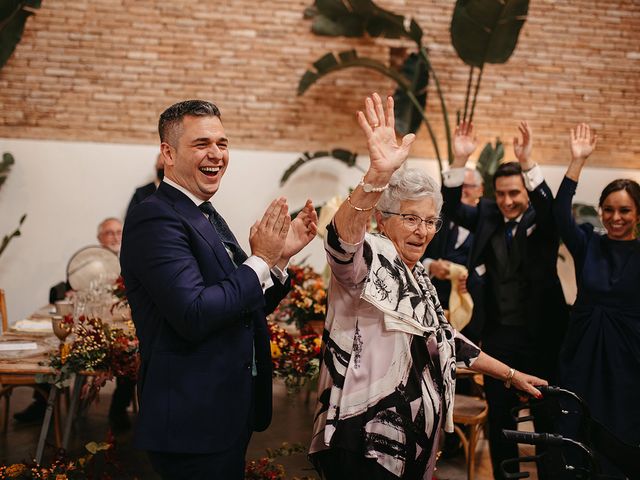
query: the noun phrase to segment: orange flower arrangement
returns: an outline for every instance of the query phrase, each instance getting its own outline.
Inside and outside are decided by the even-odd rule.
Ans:
[[[289,269],[292,285],[292,289],[271,316],[274,321],[284,322],[288,324],[295,323],[299,330],[306,333],[312,331],[308,325],[308,321],[324,321],[326,316],[327,300],[327,293],[323,278],[309,266],[299,265],[291,265]]]
[[[316,379],[319,373],[322,340],[317,334],[311,334],[294,337],[283,329],[272,322],[268,322],[269,329],[274,377],[283,378],[289,393],[294,393],[307,383]]]

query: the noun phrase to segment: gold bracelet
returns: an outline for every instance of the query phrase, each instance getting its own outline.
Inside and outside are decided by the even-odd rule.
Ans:
[[[355,210],[359,212],[365,212],[370,211],[376,207],[377,203],[370,207],[366,208],[362,208],[354,205],[351,201],[351,194],[349,194],[346,199],[349,206]]]
[[[511,388],[512,381],[516,371],[514,368],[510,368],[506,379],[504,383],[505,387],[507,388]]]

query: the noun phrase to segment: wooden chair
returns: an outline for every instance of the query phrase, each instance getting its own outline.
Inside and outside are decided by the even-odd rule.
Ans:
[[[0,312],[2,329],[1,333],[3,334],[8,331],[8,322],[6,304],[5,297],[5,293],[3,289],[0,289]]]
[[[488,408],[486,400],[481,396],[476,396],[456,394],[454,402],[454,411],[453,416],[454,426],[454,430],[461,440],[465,454],[467,466],[467,480],[473,480],[475,473],[475,453],[480,434],[487,421],[488,413]],[[472,375],[475,385],[479,387],[481,392],[481,376]],[[467,427],[469,432],[465,433],[463,427]]]
[[[5,402],[3,425],[3,432],[6,433],[8,429],[8,424],[10,409],[10,403],[11,395],[14,389],[19,386],[28,386],[33,388],[46,398],[48,397],[48,393],[38,386],[35,381],[35,376],[30,374],[20,375],[6,375],[0,374],[0,399],[4,398]],[[0,289],[0,314],[2,317],[2,334],[8,333],[8,321],[7,314],[6,299],[4,290]],[[56,405],[54,412],[54,431],[57,445],[61,445],[60,414],[59,405]]]

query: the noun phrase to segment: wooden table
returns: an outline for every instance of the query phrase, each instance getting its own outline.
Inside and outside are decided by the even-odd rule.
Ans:
[[[0,396],[17,385],[36,385],[36,374],[56,374],[55,370],[47,366],[50,353],[55,351],[59,344],[59,340],[52,334],[19,332],[11,330],[0,336],[1,340],[17,340],[34,342],[38,344],[38,348],[36,352],[19,357],[11,358],[0,356],[0,383],[3,387],[0,391]],[[59,399],[60,395],[60,389],[53,386],[49,390],[46,409],[36,451],[35,459],[37,463],[41,463],[45,444],[51,424],[51,420],[55,414],[54,429],[56,447],[66,449],[68,445],[73,422],[76,416],[82,387],[87,377],[95,375],[100,372],[82,372],[75,375],[70,399],[67,403],[68,408],[62,438],[59,425],[60,411]],[[46,306],[33,313],[31,319],[37,319],[50,318],[51,306]],[[8,414],[8,407],[5,411],[5,422]],[[42,389],[40,393],[46,393]]]

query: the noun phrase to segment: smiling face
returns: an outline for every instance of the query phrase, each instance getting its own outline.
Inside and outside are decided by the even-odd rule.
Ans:
[[[516,219],[528,209],[529,203],[529,197],[521,175],[510,175],[496,178],[495,183],[495,195],[497,205],[503,216],[510,220]]]
[[[217,191],[229,161],[228,140],[226,136],[220,119],[215,116],[196,116],[186,115],[183,119],[177,137],[170,142],[162,142],[161,147],[165,162],[165,175],[203,201],[209,200]]]
[[[436,234],[435,230],[428,230],[424,222],[422,222],[415,228],[411,229],[406,227],[402,217],[398,215],[392,215],[385,218],[377,211],[378,227],[393,243],[400,257],[411,270],[418,261],[419,262],[425,251],[428,244]],[[432,198],[426,197],[418,200],[405,200],[400,203],[400,207],[397,213],[416,215],[424,219],[433,218],[438,216],[435,203]]]
[[[602,222],[607,231],[608,237],[614,240],[632,240],[635,238],[636,226],[640,221],[640,214],[634,201],[627,191],[623,190],[611,192],[604,200],[601,207]]]
[[[101,246],[108,249],[117,254],[119,254],[122,240],[122,224],[119,220],[113,219],[108,219],[100,223],[97,237]]]

